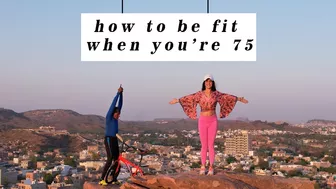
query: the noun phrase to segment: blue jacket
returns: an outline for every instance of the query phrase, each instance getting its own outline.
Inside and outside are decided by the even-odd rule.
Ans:
[[[120,112],[121,112],[123,101],[123,94],[118,92],[114,98],[112,103],[107,113],[106,118],[105,136],[113,136],[115,137],[118,132],[118,120],[113,117],[113,111],[116,106],[119,97],[118,109],[119,107]]]

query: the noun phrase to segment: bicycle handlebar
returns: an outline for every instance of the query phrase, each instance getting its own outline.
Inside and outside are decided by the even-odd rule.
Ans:
[[[142,155],[148,152],[146,151],[148,150],[144,150],[137,148],[136,147],[127,145],[123,139],[119,134],[116,134],[117,138],[125,145],[129,148],[133,148],[135,150],[140,152],[141,155],[142,153]]]

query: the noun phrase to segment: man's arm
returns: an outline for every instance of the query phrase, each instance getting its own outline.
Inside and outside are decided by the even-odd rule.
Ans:
[[[121,91],[119,98],[119,99],[118,105],[119,111],[121,111],[123,103],[123,94]]]
[[[120,94],[119,91],[114,98],[112,103],[107,113],[106,118],[110,118],[112,115],[114,109],[116,105],[118,98]]]

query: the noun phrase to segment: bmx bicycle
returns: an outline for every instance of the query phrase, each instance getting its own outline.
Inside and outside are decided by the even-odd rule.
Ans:
[[[107,172],[107,176],[105,178],[105,182],[109,184],[110,184],[116,180],[119,174],[121,168],[122,162],[127,168],[128,172],[129,172],[131,177],[138,176],[144,176],[144,171],[140,168],[143,167],[147,167],[145,166],[141,166],[141,162],[143,158],[143,156],[147,154],[148,151],[146,150],[139,149],[133,146],[127,145],[123,139],[119,134],[117,134],[117,138],[121,141],[121,150],[118,159],[112,163]],[[123,153],[127,152],[130,149],[132,149],[139,154],[140,154],[140,160],[138,164],[134,163],[127,159],[123,157]],[[125,149],[123,148],[126,147]]]

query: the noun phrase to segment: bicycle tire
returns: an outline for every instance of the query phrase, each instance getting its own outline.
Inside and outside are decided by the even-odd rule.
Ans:
[[[130,171],[130,176],[133,176],[131,177],[136,176],[144,176],[144,174],[141,169],[135,170],[137,172],[133,172],[132,169],[132,168],[128,171]]]
[[[116,181],[120,171],[121,165],[119,161],[118,160],[116,161],[111,163],[111,165],[108,170],[105,178],[105,182],[109,184],[110,184],[115,181]]]

